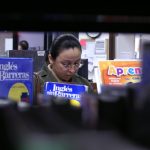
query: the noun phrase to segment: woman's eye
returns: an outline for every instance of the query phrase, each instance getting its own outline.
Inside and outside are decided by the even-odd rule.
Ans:
[[[79,66],[80,64],[79,63],[75,63],[75,66]]]
[[[63,64],[64,67],[68,67],[70,65],[66,64]]]

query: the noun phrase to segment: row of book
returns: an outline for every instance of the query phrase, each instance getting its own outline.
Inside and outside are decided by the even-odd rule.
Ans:
[[[19,102],[21,101],[30,103],[32,106],[33,102],[33,59],[31,58],[1,58],[0,61],[0,97],[3,98],[8,98],[13,100]],[[62,97],[66,97],[70,99],[76,100],[77,103],[80,99],[80,93],[85,92],[87,91],[87,87],[83,85],[64,84],[60,83],[54,83],[46,82],[44,88],[44,94],[47,95],[52,95]]]
[[[25,101],[31,103],[29,104],[33,104],[33,59],[31,58],[1,58],[0,61],[0,97],[3,98],[8,98],[12,99],[16,101]],[[102,90],[102,86],[109,85],[125,85],[131,83],[136,83],[141,81],[141,77],[142,71],[141,62],[139,61],[113,61],[107,60],[109,61],[100,61],[99,64],[99,68],[96,73],[101,72],[97,76],[96,88],[98,89],[101,88]],[[46,95],[50,95],[66,97],[72,99],[79,101],[80,97],[80,93],[86,92],[87,91],[87,87],[83,85],[79,85],[54,83],[46,83],[44,88],[44,94]],[[98,93],[100,93],[99,90]]]

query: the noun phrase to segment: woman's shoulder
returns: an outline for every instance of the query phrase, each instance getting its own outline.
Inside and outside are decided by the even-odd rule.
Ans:
[[[88,85],[89,86],[90,85],[89,81],[85,78],[77,74],[75,76],[76,80],[82,84]]]
[[[34,77],[37,81],[37,78],[40,82],[44,81],[44,79],[47,75],[48,74],[47,71],[46,66],[44,66],[41,68],[42,69],[36,72],[34,72]]]
[[[77,74],[75,75],[76,81],[78,84],[82,84],[88,86],[88,91],[89,93],[93,93],[93,89],[91,83],[85,78]]]
[[[41,69],[37,72],[34,73],[41,77],[46,76],[48,73],[48,67],[44,64]]]

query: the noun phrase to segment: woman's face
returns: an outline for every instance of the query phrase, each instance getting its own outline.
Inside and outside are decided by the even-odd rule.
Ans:
[[[80,49],[76,48],[70,48],[66,50],[64,50],[59,54],[55,60],[52,60],[52,68],[55,73],[59,79],[64,80],[62,81],[67,81],[71,79],[74,74],[78,71],[81,59],[81,53]]]

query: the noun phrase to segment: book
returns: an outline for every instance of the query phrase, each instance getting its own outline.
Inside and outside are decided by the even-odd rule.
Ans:
[[[0,98],[7,99],[7,98],[17,102],[23,101],[24,102],[28,102],[28,103],[32,104],[33,96],[33,62],[32,58],[0,58]]]
[[[141,62],[142,61],[136,60],[106,60],[104,61],[99,61],[99,65],[100,75],[101,75],[100,77],[102,81],[102,85],[124,85],[128,84],[141,82],[142,69]]]
[[[62,83],[50,82],[46,82],[44,85],[44,94],[47,95],[52,95],[56,97],[63,97],[68,99],[73,100],[80,102],[81,94],[87,91],[88,89],[89,88],[85,85],[70,84]]]

